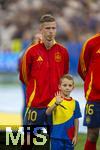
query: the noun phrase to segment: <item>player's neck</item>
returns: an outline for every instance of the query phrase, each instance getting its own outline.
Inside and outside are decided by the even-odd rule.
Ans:
[[[54,40],[50,41],[44,41],[44,44],[47,50],[49,50],[54,44]]]

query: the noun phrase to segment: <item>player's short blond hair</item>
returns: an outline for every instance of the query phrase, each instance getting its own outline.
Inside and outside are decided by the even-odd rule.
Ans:
[[[60,83],[58,84],[61,84],[64,78],[65,79],[72,80],[74,85],[74,79],[72,75],[70,74],[64,74],[60,79]]]
[[[55,16],[53,16],[50,14],[46,14],[42,16],[41,16],[40,20],[40,24],[44,23],[45,22],[55,22],[56,21],[54,17]]]

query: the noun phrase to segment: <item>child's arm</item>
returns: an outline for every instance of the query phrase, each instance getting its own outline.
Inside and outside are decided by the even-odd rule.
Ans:
[[[79,122],[78,118],[74,120],[75,127],[74,136],[72,140],[72,142],[75,146],[77,144],[78,136],[79,123]]]
[[[56,104],[56,101],[52,106],[47,108],[46,113],[48,115],[50,115],[55,108],[56,108],[58,104]]]
[[[58,92],[55,94],[56,100],[56,102],[51,106],[47,108],[46,113],[48,115],[50,115],[55,108],[62,102],[62,98],[61,97],[60,92]]]

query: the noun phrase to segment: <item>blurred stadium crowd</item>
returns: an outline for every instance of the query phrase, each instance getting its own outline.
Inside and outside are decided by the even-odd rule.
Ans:
[[[39,32],[38,29],[38,23],[40,16],[46,13],[50,13],[54,15],[56,17],[58,26],[57,39],[58,43],[59,41],[67,47],[70,55],[70,66],[74,67],[69,69],[72,74],[76,74],[76,70],[78,59],[82,44],[89,37],[97,32],[100,32],[100,0],[0,0],[0,72],[16,72],[17,70],[18,61],[19,53],[27,47],[30,43],[34,41],[34,35]]]

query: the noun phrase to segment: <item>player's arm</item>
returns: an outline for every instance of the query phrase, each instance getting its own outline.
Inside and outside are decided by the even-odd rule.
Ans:
[[[90,61],[91,55],[91,46],[89,41],[86,41],[83,46],[81,51],[78,65],[78,72],[82,79],[85,80],[86,74],[87,74]]]
[[[27,50],[23,56],[20,61],[19,68],[19,77],[21,81],[25,84],[27,84],[28,80],[29,76],[30,78],[31,63],[31,55],[29,50]]]
[[[65,54],[64,67],[64,74],[65,74],[69,72],[69,56],[68,51],[69,50],[65,49]]]
[[[80,120],[76,119],[74,121],[75,128],[74,132],[74,136],[72,140],[72,142],[75,146],[77,144],[78,136],[79,125],[79,121]]]

